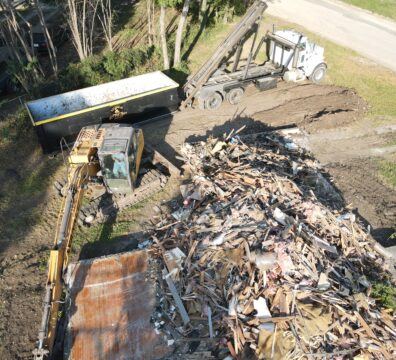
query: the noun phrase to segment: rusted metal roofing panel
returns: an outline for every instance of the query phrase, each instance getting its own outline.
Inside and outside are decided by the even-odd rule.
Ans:
[[[74,269],[69,283],[70,288],[71,306],[68,313],[69,320],[65,342],[65,358],[76,360],[95,359],[157,359],[162,357],[169,351],[160,336],[156,334],[150,320],[151,315],[155,305],[155,285],[148,275],[149,263],[147,252],[143,251],[136,251],[102,258],[78,262]]]

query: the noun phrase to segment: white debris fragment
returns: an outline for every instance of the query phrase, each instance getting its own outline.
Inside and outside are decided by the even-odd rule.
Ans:
[[[149,247],[152,243],[152,241],[150,240],[146,240],[138,244],[138,249],[143,249]]]
[[[218,246],[223,244],[224,243],[225,235],[227,234],[223,233],[221,234],[212,240],[210,243],[212,245]]]
[[[168,346],[172,346],[174,344],[175,340],[173,339],[169,339],[167,342]]]
[[[233,296],[230,301],[229,303],[228,312],[229,316],[236,316],[237,314],[237,307],[238,301],[236,297],[237,296]]]
[[[318,290],[325,291],[329,289],[331,285],[326,274],[325,273],[321,273],[319,277],[318,283],[317,286]]]
[[[276,255],[273,253],[259,253],[253,252],[251,255],[251,259],[256,265],[260,270],[267,270],[272,269],[277,260]]]
[[[290,151],[296,151],[298,148],[297,144],[296,144],[293,142],[288,142],[286,143],[285,144],[285,148]]]
[[[256,312],[256,317],[264,319],[270,318],[272,317],[266,302],[265,298],[261,297],[260,296],[257,300],[253,300],[253,306],[257,313]]]
[[[275,209],[273,212],[274,219],[279,223],[285,226],[287,226],[293,223],[293,219],[289,216],[287,215],[278,208],[275,208]]]
[[[265,330],[270,332],[274,332],[275,330],[275,324],[272,322],[269,322],[261,324],[258,326],[259,331],[260,330]]]
[[[182,264],[186,256],[180,248],[176,247],[176,248],[169,250],[164,253],[164,260],[170,274],[171,274],[173,281],[177,281],[179,277],[179,273],[182,269]]]

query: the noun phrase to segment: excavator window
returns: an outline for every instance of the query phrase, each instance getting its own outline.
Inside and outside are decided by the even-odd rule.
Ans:
[[[127,165],[125,160],[125,154],[121,152],[118,153],[105,155],[103,156],[104,168],[104,172],[108,180],[109,179],[127,179],[128,177]]]
[[[104,179],[110,191],[121,192],[127,192],[131,190],[131,180],[129,174],[129,169],[128,158],[124,152],[117,152],[110,154],[105,154],[101,156],[101,163]]]

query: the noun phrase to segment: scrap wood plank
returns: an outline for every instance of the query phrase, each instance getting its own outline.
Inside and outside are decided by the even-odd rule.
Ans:
[[[369,269],[367,264],[347,258],[356,254],[356,250],[349,251],[348,245],[361,246],[372,253],[372,262],[383,265],[383,257],[371,251],[372,245],[367,242],[367,231],[356,222],[351,226],[348,216],[342,217],[348,210],[334,211],[321,204],[306,179],[307,175],[316,180],[320,171],[314,159],[301,152],[290,152],[284,147],[282,139],[275,136],[268,140],[245,145],[210,138],[205,142],[183,146],[181,152],[186,163],[192,172],[193,184],[192,190],[205,194],[205,201],[194,205],[194,210],[186,221],[177,224],[177,231],[173,231],[173,226],[158,236],[162,241],[168,238],[188,254],[180,286],[183,294],[194,294],[195,303],[209,301],[213,311],[213,331],[234,337],[234,353],[241,352],[243,341],[254,349],[258,347],[254,330],[266,323],[256,318],[249,300],[264,295],[271,305],[272,317],[266,321],[277,324],[278,336],[291,329],[297,344],[295,351],[309,354],[307,349],[317,348],[317,353],[326,356],[326,343],[309,333],[305,335],[301,320],[308,324],[302,305],[307,302],[313,306],[321,306],[333,312],[336,325],[328,330],[340,331],[345,341],[355,345],[359,338],[377,341],[368,334],[366,327],[383,340],[394,336],[388,328],[392,319],[386,324],[376,317],[368,317],[364,324],[351,309],[356,309],[356,302],[351,293],[364,288],[355,279],[361,278]],[[250,251],[271,252],[282,242],[286,244],[285,254],[293,259],[294,265],[293,271],[280,271],[278,254],[275,265],[263,273],[249,257]],[[276,208],[282,209],[292,219],[286,231],[277,221],[274,212]],[[331,335],[334,347],[334,354],[342,354],[344,341],[337,341],[338,332]],[[229,308],[224,302],[235,298],[236,318],[229,317]],[[235,255],[231,249],[243,248],[245,255]],[[218,237],[223,232],[225,241],[218,241],[213,247],[213,239]],[[188,306],[191,315],[196,315],[198,306]],[[259,209],[265,215],[259,220],[254,209]],[[373,304],[369,303],[365,311],[376,312]],[[181,244],[174,241],[183,235],[185,240]],[[286,283],[289,288],[285,294],[280,290]],[[319,316],[317,312],[311,312],[312,321]],[[293,172],[295,166],[305,170],[297,173]],[[207,325],[200,330],[207,336]],[[353,285],[347,284],[344,279],[350,279]],[[308,218],[307,209],[311,210],[312,216]],[[303,319],[296,321],[298,313]],[[175,223],[171,216],[168,223]],[[313,286],[321,286],[320,292]],[[161,227],[166,226],[166,222],[161,222]],[[361,328],[355,330],[357,322]]]
[[[190,321],[190,319],[182,301],[179,295],[171,277],[167,270],[164,268],[162,271],[163,277],[167,283],[168,286],[172,294],[174,300],[181,316],[183,321],[184,325],[187,325]]]
[[[354,311],[354,313],[357,319],[366,332],[369,336],[375,339],[377,339],[376,335],[374,333],[363,318],[358,311]]]

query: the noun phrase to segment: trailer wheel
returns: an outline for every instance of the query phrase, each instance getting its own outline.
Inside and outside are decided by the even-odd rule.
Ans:
[[[206,99],[205,100],[205,108],[209,110],[215,110],[219,108],[221,106],[223,99],[220,93],[216,92],[215,93]]]
[[[242,88],[234,88],[229,91],[226,96],[227,100],[230,104],[235,105],[239,103],[243,97],[244,91]]]
[[[322,63],[318,65],[317,65],[310,76],[309,77],[309,81],[310,79],[313,83],[317,84],[321,82],[325,76],[327,71],[327,67],[326,64]]]

